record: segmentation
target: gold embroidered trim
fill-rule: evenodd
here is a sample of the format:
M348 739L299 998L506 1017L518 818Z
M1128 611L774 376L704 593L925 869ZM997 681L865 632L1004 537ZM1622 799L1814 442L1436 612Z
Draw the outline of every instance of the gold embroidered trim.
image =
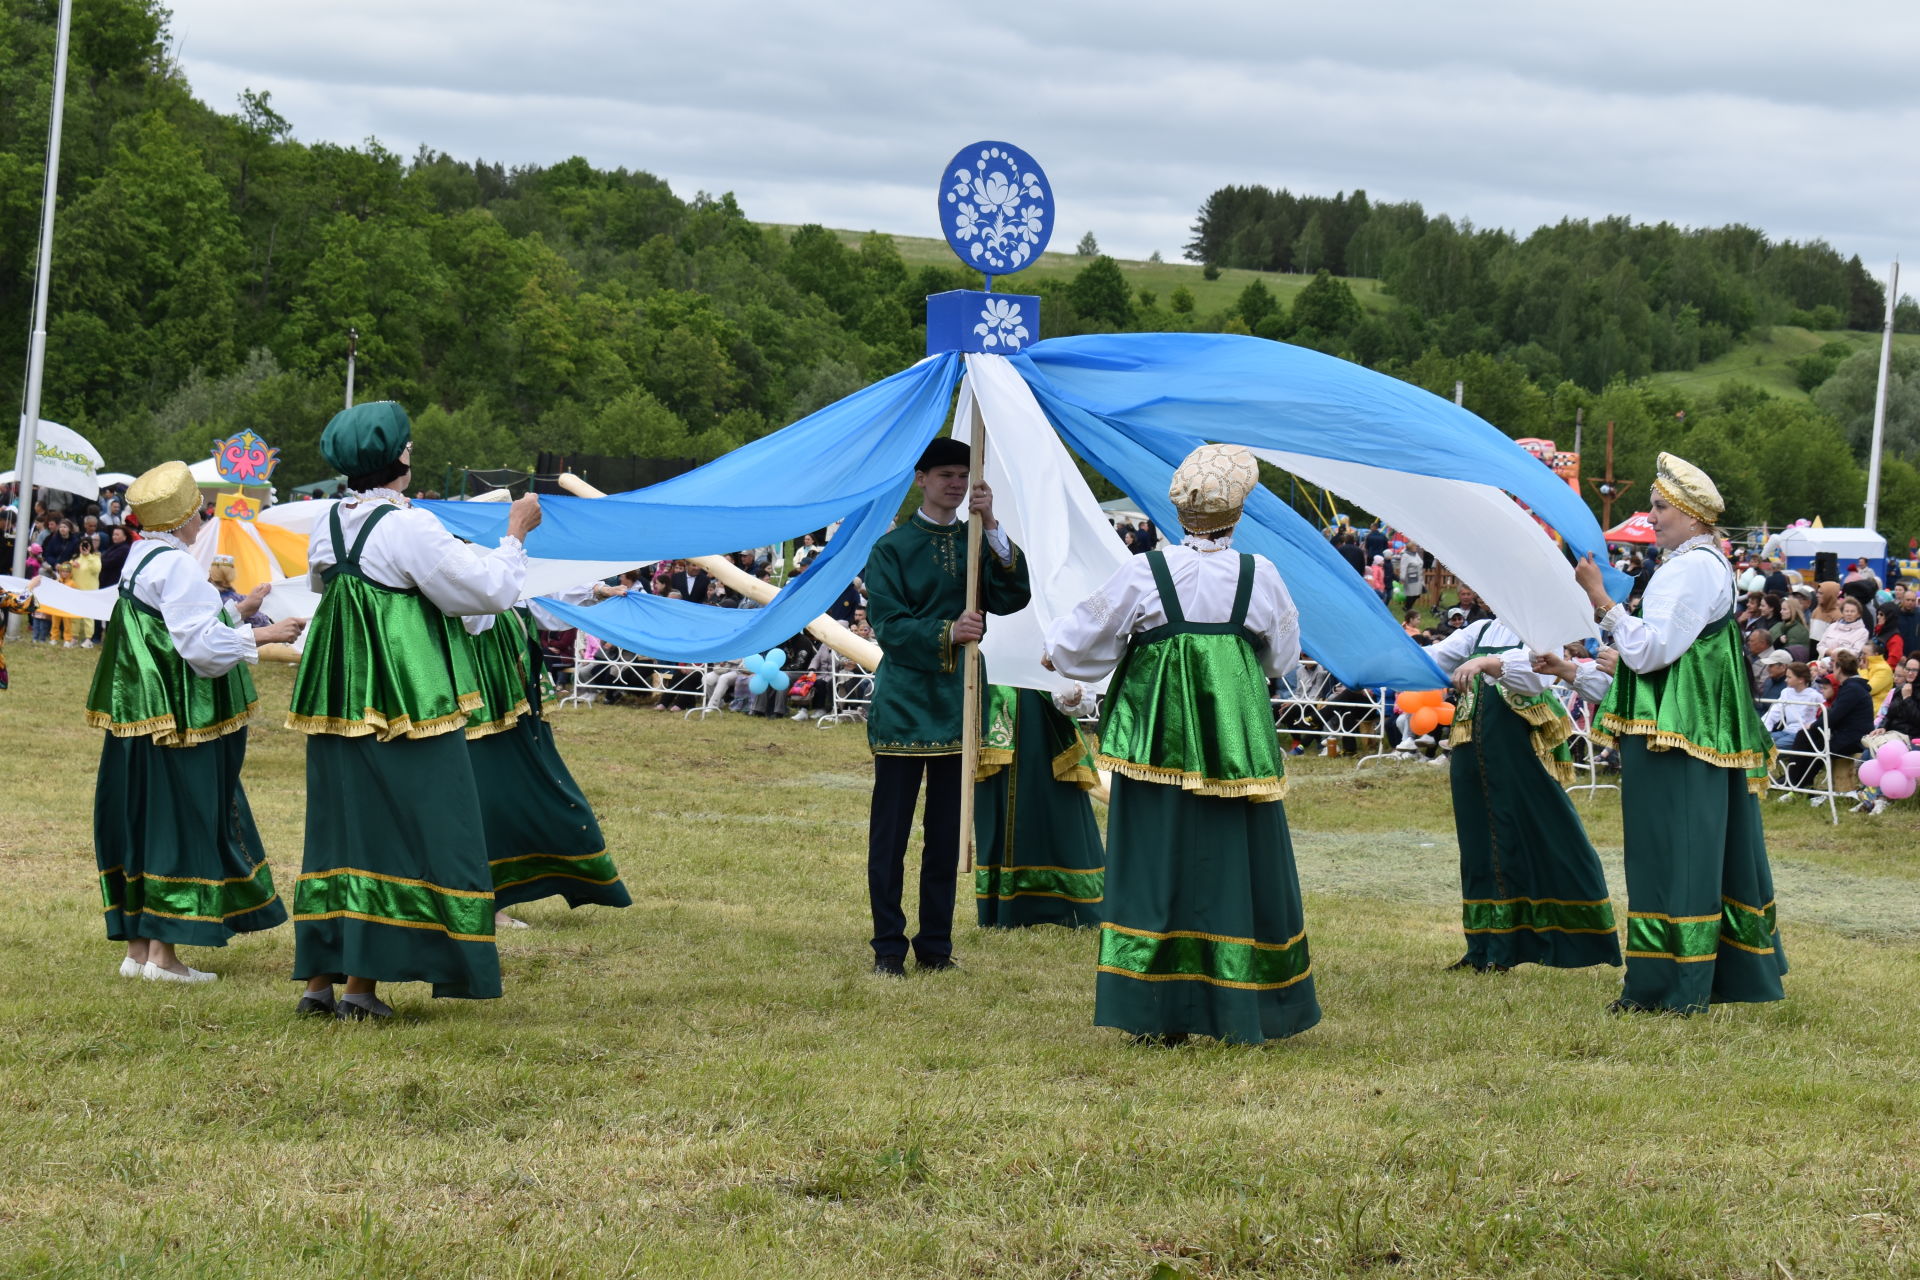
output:
M304 873L297 878L297 882L326 879L341 875L348 875L405 886L425 888L438 894L454 897L479 898L492 899L492 890L465 890L440 886L420 879L400 877L349 867L341 867L325 871Z
M552 861L581 862L605 857L605 849L593 853L581 855L555 855L539 853L520 855L488 861L490 867L499 866L512 862L539 859Z
M1185 938L1245 946L1261 950L1286 951L1306 939L1305 929L1284 942L1277 943L1202 931L1186 930L1155 931L1126 926L1111 922L1103 922L1100 929L1126 935L1162 941L1180 938Z
M1613 712L1599 717L1592 730L1592 737L1606 745L1613 746L1617 736L1641 736L1649 739L1649 750L1677 749L1694 758L1719 767L1744 770L1771 770L1778 749L1770 746L1764 754L1753 752L1723 753L1695 742L1676 732L1660 729L1656 721L1624 719ZM1759 790L1766 789L1763 778ZM1755 780L1749 779L1750 790Z
M619 883L621 877L617 875L604 879L598 879L558 872L546 872L519 880L496 883L495 892L546 879L560 879L576 881L602 887Z
M975 775L976 782L988 779L1013 763L1016 755L1012 749L1000 747L981 747L979 751L978 763Z
M485 701L478 692L458 695L457 712L416 723L404 715L390 719L375 708L364 708L362 719L357 720L335 717L311 716L289 711L285 723L287 728L310 734L325 734L351 738L375 736L382 742L403 739L422 739L463 730L472 713Z
M1255 803L1272 802L1284 799L1288 789L1288 780L1284 777L1271 777L1236 780L1209 779L1200 773L1157 767L1101 754L1095 758L1098 766L1111 772L1140 781L1179 786L1183 789L1197 794L1227 798L1240 798Z
M170 748L198 746L238 730L246 725L257 713L259 703L256 699L237 715L210 726L187 730L184 734L176 730L176 718L170 713L138 722L116 724L106 712L88 709L85 714L89 726L105 730L113 736L123 738L152 736L156 745Z
M1097 965L1097 971L1123 977L1152 982L1167 981L1197 981L1211 985L1236 989L1261 991L1276 990L1294 985L1310 976L1312 972L1311 966L1299 975L1278 983L1252 983L1216 978L1201 974L1143 974L1113 966Z
M476 740L495 734L513 730L521 717L531 717L530 703L523 697L500 718L478 725L468 725L464 731L469 740Z
M495 935L471 935L454 932L443 924L436 922L410 921L344 910L323 913L296 914L291 918L297 922L308 922L338 919L350 919L399 927L440 931L453 941L495 943Z
M1098 773L1083 762L1090 752L1085 738L1077 733L1074 743L1054 757L1051 763L1051 771L1056 782L1069 783L1086 791L1099 787ZM1097 751L1097 740L1093 750Z

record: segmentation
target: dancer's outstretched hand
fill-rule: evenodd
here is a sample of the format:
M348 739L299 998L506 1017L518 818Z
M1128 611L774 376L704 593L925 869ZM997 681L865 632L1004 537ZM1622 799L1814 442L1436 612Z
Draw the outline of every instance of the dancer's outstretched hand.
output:
M1596 608L1610 602L1605 589L1603 572L1593 553L1589 553L1574 565L1574 574L1576 583L1587 595Z

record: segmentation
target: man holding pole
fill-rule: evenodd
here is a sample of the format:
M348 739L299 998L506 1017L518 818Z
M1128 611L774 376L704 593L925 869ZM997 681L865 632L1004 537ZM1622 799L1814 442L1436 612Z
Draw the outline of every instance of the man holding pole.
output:
M918 928L911 947L922 969L952 968L952 924L959 859L962 784L963 650L983 637L986 613L1011 614L1027 606L1030 596L1027 564L994 517L991 490L976 482L969 493L971 451L967 444L945 437L932 441L916 465L914 480L924 495L915 515L877 541L866 568L870 621L884 656L875 675L868 727L874 766L868 869L875 973L903 977L909 945L902 903L905 855L923 774L926 780ZM980 524L988 550L979 584L979 608L968 610L968 525L957 518L963 502Z

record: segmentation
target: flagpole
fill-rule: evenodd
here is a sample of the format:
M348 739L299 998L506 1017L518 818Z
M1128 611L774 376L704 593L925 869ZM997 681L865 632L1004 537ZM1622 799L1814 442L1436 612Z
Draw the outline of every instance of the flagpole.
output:
M1883 338L1873 421L1864 521L1865 529L1877 533L1877 523L1885 422L1889 390L1891 351L1899 271L1897 258L1892 266L1888 284L1887 305L1883 327Z
M980 760L981 698L979 641L966 643L963 650L963 708L958 875L971 876L975 861L974 823L976 780ZM965 612L980 612L984 526L979 512L970 512L966 540L968 573ZM968 489L968 501L981 481L987 442L985 424L977 400L969 397L971 418Z
M72 0L61 0L58 15L56 59L43 197L43 208L25 400L16 449L16 481L19 497L12 574L24 577L33 511L33 477L42 394L56 197L71 21ZM17 616L9 621L16 633L20 625Z

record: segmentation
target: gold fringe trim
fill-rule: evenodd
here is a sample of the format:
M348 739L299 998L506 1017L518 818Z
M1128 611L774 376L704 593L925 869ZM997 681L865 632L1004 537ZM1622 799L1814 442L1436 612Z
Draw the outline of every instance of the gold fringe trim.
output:
M1606 745L1613 746L1618 736L1641 736L1649 739L1649 750L1679 750L1692 757L1719 767L1743 770L1770 770L1777 756L1777 748L1771 747L1763 754L1753 752L1723 753L1693 742L1682 734L1660 730L1656 721L1626 720L1612 713L1599 717L1592 730L1592 737ZM1764 779L1759 790L1765 790Z
M1237 798L1259 803L1283 800L1288 791L1288 781L1284 776L1235 780L1210 779L1199 773L1156 767L1101 754L1096 757L1097 766L1113 773L1146 782L1177 786L1196 794L1227 798Z
M456 713L415 723L408 716L389 718L374 708L365 708L361 719L357 720L335 717L311 716L289 711L285 723L287 728L312 735L333 735L351 738L377 736L381 742L403 739L422 739L463 730L472 714L485 701L478 692L459 695Z
M1051 763L1052 774L1056 782L1069 783L1085 790L1097 789L1100 784L1097 771L1083 763L1090 754L1097 754L1098 748L1097 737L1089 744L1088 739L1091 735L1077 732L1074 744L1054 757Z
M1572 785L1577 775L1573 762L1559 760L1553 753L1554 748L1570 740L1572 733L1571 721L1545 703L1515 706L1502 689L1499 694L1509 709L1528 723L1530 745L1546 772L1562 786ZM1448 739L1454 747L1474 742L1473 725L1476 716L1472 715L1463 720L1456 718Z
M512 730L520 718L531 715L530 703L523 697L499 719L479 725L468 725L465 730L466 736L470 741Z
M1015 758L1015 752L1009 748L991 747L980 747L975 776L975 782L986 780L1012 764Z
M212 725L180 732L176 727L176 719L171 713L139 722L114 722L107 713L91 709L85 712L86 721L90 727L103 729L115 737L124 738L152 737L156 745L170 748L193 747L212 741L245 727L257 713L259 705L257 698L237 715Z

